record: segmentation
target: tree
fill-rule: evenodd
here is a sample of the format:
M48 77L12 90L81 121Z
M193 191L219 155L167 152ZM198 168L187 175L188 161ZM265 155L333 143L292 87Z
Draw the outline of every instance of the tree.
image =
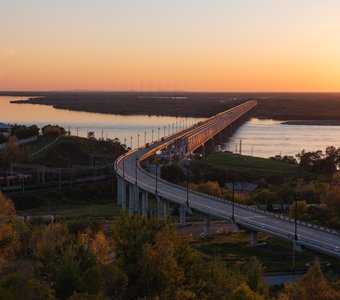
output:
M168 164L170 165L166 165L162 166L161 171L161 177L166 180L176 184L180 183L184 181L186 176L185 175L183 170L179 165L173 164Z
M249 286L245 283L242 283L241 285L232 292L230 299L233 300L263 300L264 298L262 296L255 292L251 290Z
M7 164L12 163L19 162L23 160L24 156L19 147L17 138L14 136L10 136L8 140L7 145L3 152L3 161Z
M20 248L20 243L19 236L15 229L14 225L15 219L15 208L13 203L10 199L6 197L0 192L0 242L0 274L2 268L4 268L15 255L15 254Z
M321 300L319 299L328 300L333 300L340 299L340 292L334 289L329 285L321 271L319 263L314 263L309 269L306 275L303 276L297 283L293 284L287 284L282 292L280 293L278 298L281 300Z
M43 127L42 128L42 134L47 137L54 137L54 138L62 135L66 135L67 132L66 132L65 128L62 127L58 125L47 125Z

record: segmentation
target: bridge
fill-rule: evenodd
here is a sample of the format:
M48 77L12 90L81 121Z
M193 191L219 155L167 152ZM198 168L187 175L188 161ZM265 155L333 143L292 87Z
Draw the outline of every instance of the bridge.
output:
M148 195L153 194L157 200L157 216L168 220L170 203L179 207L179 223L184 226L187 212L196 211L204 215L204 235L209 235L211 216L232 222L236 226L240 226L251 231L251 245L256 245L257 232L263 232L280 239L292 242L295 250L303 247L338 258L340 258L340 232L327 228L298 220L296 221L288 217L256 209L227 200L192 191L184 187L167 182L159 177L159 170L156 165L154 175L142 168L141 163L153 154L162 152L171 157L176 155L180 158L184 158L197 149L204 146L211 139L223 131L229 132L236 128L253 108L257 105L256 101L249 101L231 109L227 110L193 126L165 137L149 145L128 152L117 159L115 165L117 180L118 204L131 215L141 210L143 218L147 216L148 200Z

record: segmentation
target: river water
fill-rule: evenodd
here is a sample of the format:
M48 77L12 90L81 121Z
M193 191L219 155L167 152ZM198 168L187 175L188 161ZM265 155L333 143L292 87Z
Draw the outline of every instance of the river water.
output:
M40 128L48 124L59 125L70 131L72 135L77 135L85 138L90 131L94 132L96 138L108 138L112 139L117 138L123 143L130 147L132 141L132 148L143 145L146 142L150 142L179 129L202 120L198 118L181 118L161 116L133 115L118 115L83 112L56 109L51 106L30 104L20 104L10 103L11 100L25 100L29 98L25 97L14 97L0 96L0 122L14 124L14 123L28 125L36 124Z
M151 142L153 129L153 139L164 136L185 125L192 124L201 120L196 118L185 118L137 115L128 116L122 115L113 115L72 111L56 109L50 106L27 104L11 104L9 100L28 99L23 97L7 97L0 96L0 122L7 123L14 123L30 125L35 124L40 127L50 124L57 124L64 127L74 135L86 137L89 131L93 131L96 138L118 138L130 147L132 138L132 148L136 147L139 141L140 146L145 142ZM242 144L242 154L251 155L265 158L279 154L284 155L295 155L303 149L313 151L320 149L324 151L326 147L332 145L340 148L340 126L285 125L275 120L269 120L251 119L237 130L227 143L223 144L223 149L239 152L240 139Z

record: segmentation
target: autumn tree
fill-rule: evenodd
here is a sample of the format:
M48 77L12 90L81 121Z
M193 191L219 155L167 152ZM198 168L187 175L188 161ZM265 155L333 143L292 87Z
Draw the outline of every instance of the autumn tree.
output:
M278 299L281 300L321 300L319 299L328 300L335 300L340 299L340 291L333 289L324 276L320 268L320 264L316 262L309 269L306 275L303 276L297 283L293 284L287 284L284 289L279 295Z

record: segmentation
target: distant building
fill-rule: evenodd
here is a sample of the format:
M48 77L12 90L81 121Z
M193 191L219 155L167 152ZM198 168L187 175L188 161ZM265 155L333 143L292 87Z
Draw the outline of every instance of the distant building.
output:
M258 185L253 183L243 182L227 182L225 185L225 186L228 190L233 191L233 188L235 193L243 194L247 195L249 194L258 188Z
M11 134L12 128L11 126L3 123L0 123L0 134L5 135L3 136L7 137Z

